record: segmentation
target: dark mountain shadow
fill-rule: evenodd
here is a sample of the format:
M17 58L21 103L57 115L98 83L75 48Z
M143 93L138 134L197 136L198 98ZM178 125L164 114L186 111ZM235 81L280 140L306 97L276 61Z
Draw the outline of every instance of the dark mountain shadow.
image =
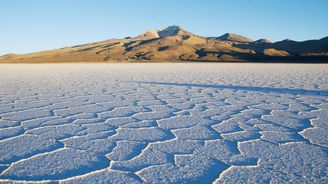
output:
M150 38L152 39L142 40L140 42L140 39L138 44L137 42L139 41L132 41L124 44L123 46L124 46L126 51L130 51L134 48L139 46L145 44L158 40L160 38ZM133 46L129 46L135 43L137 43L137 44Z
M101 47L99 46L92 46L94 47L90 47L82 49L75 51L74 51L70 53L75 53L88 51Z
M248 86L228 85L207 84L199 84L179 83L158 82L140 81L127 81L125 82L130 82L144 84L163 85L174 86L193 87L208 88L225 89L236 90L253 91L257 92L274 93L284 94L301 95L325 96L328 96L328 90L321 90L301 89L281 88L268 87Z
M162 46L164 47L159 47L158 50L159 52L164 51L170 48L168 47L170 46Z
M302 54L311 53L325 53L328 49L328 37L326 37L319 40L309 40L300 42L286 39L286 40L281 41L273 43L258 43L254 42L250 43L234 43L233 46L238 48L245 49L251 49L257 51L255 52L261 51L265 49L274 48L272 49L287 51L290 55L291 53L291 57L295 57L297 59L306 59L319 58L320 54L317 56L314 55L310 56L305 56ZM323 55L321 55L321 58L324 58ZM327 55L325 58L328 59Z
M303 56L299 55L281 56L267 56L261 53L252 54L252 53L229 52L219 51L207 51L203 49L201 49L196 51L196 54L198 54L200 58L209 54L222 55L229 55L238 60L238 59L250 62L260 62L285 63L283 62L290 63L327 63L328 61L328 56ZM195 61L204 61L202 60L192 60ZM235 60L231 60L232 62ZM222 61L225 62L227 61Z

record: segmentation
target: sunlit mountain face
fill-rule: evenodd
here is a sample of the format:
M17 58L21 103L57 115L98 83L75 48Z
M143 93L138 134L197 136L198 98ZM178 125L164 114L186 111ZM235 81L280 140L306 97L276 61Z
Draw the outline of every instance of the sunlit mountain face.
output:
M0 57L0 62L162 62L160 61L169 62L178 61L182 62L191 61L240 61L263 62L289 62L323 62L328 61L328 37L318 40L313 40L298 42L289 39L273 43L269 39L262 38L255 41L247 37L231 33L227 33L218 37L205 37L194 34L186 30L179 26L170 26L161 30L151 30L139 35L135 37L128 37L121 39L112 39L98 42L52 50L20 55L12 54L8 54Z

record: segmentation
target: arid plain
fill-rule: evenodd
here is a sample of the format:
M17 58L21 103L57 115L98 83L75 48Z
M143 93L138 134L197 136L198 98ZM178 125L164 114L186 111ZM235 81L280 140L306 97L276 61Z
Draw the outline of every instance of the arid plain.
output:
M1 64L0 72L0 182L55 183L250 183L327 183L328 112L328 65L312 64L275 64L193 63L99 64Z

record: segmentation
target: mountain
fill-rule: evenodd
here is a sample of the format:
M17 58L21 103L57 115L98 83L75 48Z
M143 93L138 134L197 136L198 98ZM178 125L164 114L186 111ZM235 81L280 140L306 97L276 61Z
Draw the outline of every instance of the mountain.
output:
M239 35L231 33L227 33L217 38L219 40L226 41L239 42L246 43L253 42L253 40L249 38Z
M297 42L292 40L288 40L288 39L278 42L274 43L272 47L282 50L284 50L293 53L299 53L303 55L308 55L322 53L327 53L328 49L328 37L326 37L319 40L310 40L302 42Z
M272 43L270 40L266 39L260 39L254 42L256 44L268 44Z
M240 35L229 33L223 35L219 37L205 37L199 36L187 31L179 26L171 26L161 30L151 30L139 35L135 37L128 37L121 39L111 39L100 42L91 43L87 44L27 54L8 54L0 57L0 62L22 62L26 63L31 62L171 62L194 61L253 61L270 62L274 61L311 62L323 62L328 61L328 37L318 40L311 40L302 42L298 42L290 40L285 40L273 43L266 39L260 39L256 41Z

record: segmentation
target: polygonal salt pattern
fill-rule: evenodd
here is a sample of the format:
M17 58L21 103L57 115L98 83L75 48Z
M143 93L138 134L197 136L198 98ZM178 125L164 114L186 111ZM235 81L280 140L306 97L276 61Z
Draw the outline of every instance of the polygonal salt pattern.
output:
M328 66L312 64L230 64L191 63L187 64L66 64L0 65L0 183L44 182L49 183L223 183L328 183Z

